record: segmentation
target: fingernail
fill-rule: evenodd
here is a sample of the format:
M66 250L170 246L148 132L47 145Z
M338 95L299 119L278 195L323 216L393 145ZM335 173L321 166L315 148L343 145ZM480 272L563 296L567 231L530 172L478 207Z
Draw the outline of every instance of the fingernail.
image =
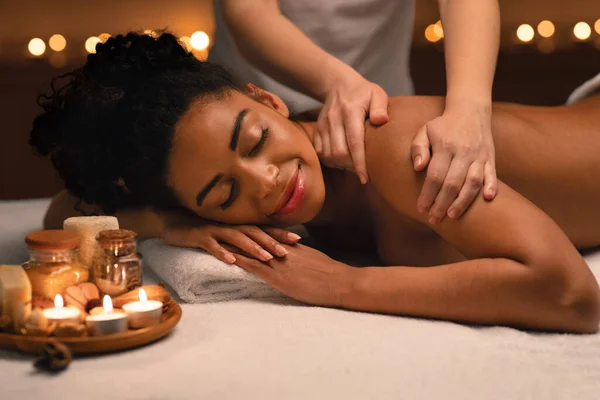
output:
M236 260L236 258L231 254L226 254L224 257L224 258L226 262L231 264L235 262Z
M288 251L282 246L278 244L275 246L276 254L281 257L282 257L288 254Z
M417 156L415 159L415 165L413 166L417 167L421 164L422 158L421 156Z
M418 212L423 213L429 210L428 209L426 206L422 205L417 205L419 206L417 208Z
M268 261L274 258L273 257L271 254L264 250L261 250L259 254L260 254L261 259L263 259L263 261Z
M361 184L366 184L368 180L366 175L361 173L359 176L360 178Z
M448 212L448 216L453 219L457 217L458 211L454 209L453 209Z
M433 225L437 223L440 220L435 216L430 216L429 219L429 223Z
M301 238L302 237L294 233L288 233L287 236L289 239L298 242Z

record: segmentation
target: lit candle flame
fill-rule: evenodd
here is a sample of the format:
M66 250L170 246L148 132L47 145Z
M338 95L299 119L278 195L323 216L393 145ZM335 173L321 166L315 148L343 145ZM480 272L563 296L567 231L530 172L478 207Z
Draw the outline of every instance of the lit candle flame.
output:
M140 302L146 302L148 300L147 295L144 289L142 287L139 291L139 296Z
M113 312L113 306L111 298L109 295L105 295L103 299L103 303L104 311L105 313L109 313Z
M62 296L59 294L58 293L55 297L54 302L55 308L63 308L64 304L64 302Z

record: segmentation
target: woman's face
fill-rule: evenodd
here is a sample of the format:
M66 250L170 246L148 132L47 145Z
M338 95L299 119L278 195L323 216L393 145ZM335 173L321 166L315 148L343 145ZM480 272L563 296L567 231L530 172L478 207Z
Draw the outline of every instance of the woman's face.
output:
M248 88L258 100L253 99L235 90L224 101L195 102L176 125L173 148L169 160L168 182L184 206L205 219L232 224L265 224L287 226L308 222L315 217L323 205L325 194L323 178L318 157L306 132L299 126L289 120L287 107L278 97L254 87Z

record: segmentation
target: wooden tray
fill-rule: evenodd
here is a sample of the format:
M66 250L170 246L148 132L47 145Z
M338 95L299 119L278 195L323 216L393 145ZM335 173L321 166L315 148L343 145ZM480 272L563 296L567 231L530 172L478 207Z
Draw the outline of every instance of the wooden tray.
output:
M28 353L37 353L43 344L54 341L58 341L66 345L72 350L73 354L94 354L112 352L132 349L158 340L169 334L179 321L182 315L181 307L174 301L170 301L163 314L161 323L153 326L135 330L131 329L126 332L116 334L101 336L89 336L68 338L29 336L12 334L0 333L0 348L4 349L19 350Z

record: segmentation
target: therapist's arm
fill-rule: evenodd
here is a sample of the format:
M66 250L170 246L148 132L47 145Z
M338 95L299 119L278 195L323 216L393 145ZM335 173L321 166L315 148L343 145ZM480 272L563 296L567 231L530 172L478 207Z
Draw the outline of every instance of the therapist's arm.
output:
M458 218L465 212L483 188L484 199L492 200L498 191L498 181L496 176L494 146L491 131L491 116L492 86L499 44L500 13L497 0L438 0L444 32L447 85L447 94L444 114L424 125L419 131L413 143L412 156L414 166L417 171L423 170L428 164L427 180L418 201L420 212L429 212L429 218L432 223L440 222L446 214L453 218Z
M365 184L368 178L364 156L364 121L367 116L373 124L380 125L388 121L387 106L387 96L381 87L366 80L355 70L319 47L280 12L278 0L221 0L221 5L225 19L239 51L246 60L268 75L287 86L325 103L318 121L314 137L314 145L322 161L330 167L354 170Z
M246 60L259 69L285 85L324 102L328 92L342 79L351 79L356 72L352 68L326 52L313 42L299 29L280 12L278 0L221 0L224 17L229 27L239 51Z

